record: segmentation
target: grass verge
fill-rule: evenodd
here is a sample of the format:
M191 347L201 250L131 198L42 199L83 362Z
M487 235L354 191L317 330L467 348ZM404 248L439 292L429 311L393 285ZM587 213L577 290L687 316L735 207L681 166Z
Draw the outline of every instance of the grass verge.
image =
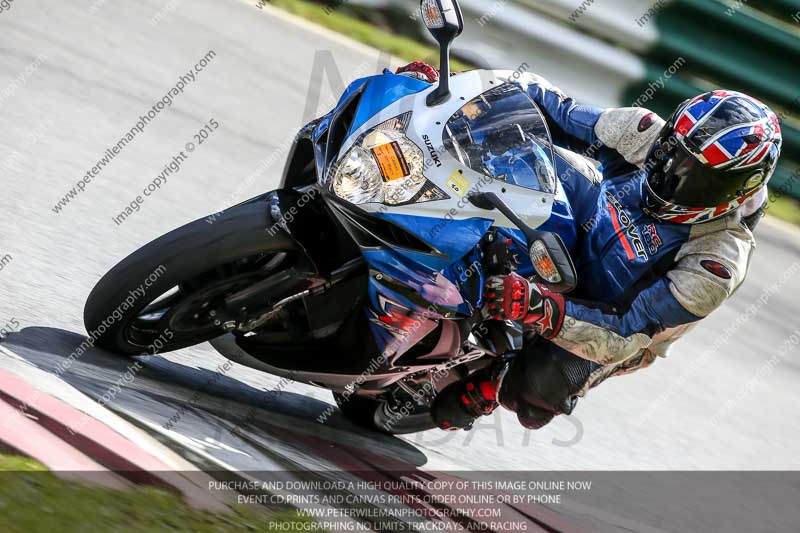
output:
M308 521L291 513L277 514L260 513L248 508L238 508L229 513L214 513L197 510L186 505L178 495L151 487L137 487L123 492L85 485L58 478L37 462L23 457L0 454L0 522L2 531L11 533L50 532L66 533L94 531L99 532L143 532L180 531L204 533L292 531L288 522ZM283 523L288 529L278 529Z
M438 49L410 38L398 35L382 30L367 22L358 19L345 13L335 10L328 13L323 5L303 0L271 0L269 4L276 7L347 36L355 40L378 49L384 50L399 58L410 61L422 60L437 65L439 56ZM467 70L474 68L467 64L453 59L451 68L455 71Z
M767 209L767 215L800 226L800 202L788 197L780 197L771 202Z

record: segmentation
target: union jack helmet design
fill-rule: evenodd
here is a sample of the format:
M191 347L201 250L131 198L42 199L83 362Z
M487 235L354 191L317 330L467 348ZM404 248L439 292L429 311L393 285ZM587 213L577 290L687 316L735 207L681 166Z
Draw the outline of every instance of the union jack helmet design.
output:
M675 223L694 224L710 221L728 214L743 204L765 186L775 171L782 141L779 119L765 104L742 93L732 91L716 90L685 101L669 119L650 151L645 168L649 171L643 187L644 208L647 213L658 219Z

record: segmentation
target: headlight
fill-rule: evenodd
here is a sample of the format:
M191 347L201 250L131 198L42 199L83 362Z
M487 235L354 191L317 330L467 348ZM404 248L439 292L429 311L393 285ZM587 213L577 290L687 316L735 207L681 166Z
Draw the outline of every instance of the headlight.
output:
M336 195L355 204L374 202L379 202L383 200L383 183L378 169L371 157L365 150L360 147L356 146L341 160L335 174L333 182L333 189Z
M411 113L409 112L381 123L359 137L351 148L336 164L332 187L334 193L341 198L355 204L370 203L383 203L394 205L411 201L423 188L428 183L430 187L437 188L428 182L423 175L424 157L422 150L405 135ZM426 200L439 199L432 197Z

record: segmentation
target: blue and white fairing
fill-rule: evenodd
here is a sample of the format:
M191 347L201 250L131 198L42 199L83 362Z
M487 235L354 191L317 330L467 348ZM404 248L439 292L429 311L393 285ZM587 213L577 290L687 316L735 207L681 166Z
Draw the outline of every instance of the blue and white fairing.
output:
M319 185L350 209L406 231L425 244L425 250L382 241L380 245L360 246L370 270L368 314L378 346L385 355L399 355L436 327L440 319L469 317L481 306L484 281L480 243L492 226L509 240L521 263L519 273L529 276L533 271L523 234L501 213L478 208L466 200L469 193L494 192L530 227L557 232L570 250L575 246L576 232L569 203L557 178L557 167L564 163L554 157L549 131L539 110L527 94L524 78L513 72L477 70L451 77L451 96L445 103L428 108L425 98L434 87L413 78L388 73L357 80L347 88L335 110L321 120L313 134ZM335 155L329 151L332 143L319 140L339 135L342 140Z

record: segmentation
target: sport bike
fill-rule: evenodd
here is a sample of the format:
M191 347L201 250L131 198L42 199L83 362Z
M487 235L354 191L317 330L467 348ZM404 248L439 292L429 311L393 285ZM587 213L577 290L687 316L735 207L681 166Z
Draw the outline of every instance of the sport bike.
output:
M564 293L576 285L576 273L568 252L576 242L576 227L558 175L572 168L554 147L543 115L525 91L525 78L518 71L477 70L442 77L437 85L389 72L356 80L346 90L333 111L301 128L292 146L279 188L174 230L132 253L103 277L90 294L83 313L86 327L104 348L129 356L175 350L208 341L227 358L261 371L331 390L344 415L358 424L391 433L415 432L435 427L428 410L438 390L519 349L524 336L518 325L489 318L483 309L485 278L514 271ZM449 47L464 25L456 0L422 0L423 20L441 48L441 72L449 73Z

